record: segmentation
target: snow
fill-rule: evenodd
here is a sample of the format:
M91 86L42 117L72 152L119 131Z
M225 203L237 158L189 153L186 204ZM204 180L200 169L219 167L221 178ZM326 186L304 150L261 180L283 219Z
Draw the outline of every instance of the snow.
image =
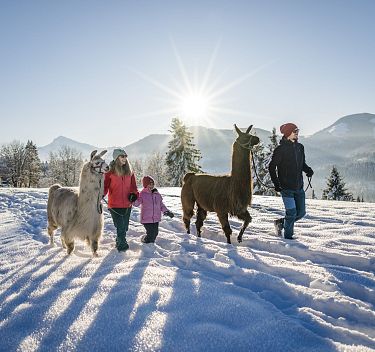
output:
M328 131L328 133L332 134L333 136L340 137L344 136L349 132L349 128L347 124L345 123L339 123L339 124L332 126Z
M0 351L280 351L369 351L375 349L375 256L375 204L311 200L307 200L307 216L296 224L296 240L286 240L273 235L273 220L284 213L281 198L255 196L251 213L253 220L245 234L243 243L239 244L235 240L242 223L235 218L231 219L234 245L228 245L215 215L209 213L201 239L196 238L193 225L191 236L185 233L181 220L180 188L160 188L165 204L177 215L174 219L163 218L156 244L142 244L139 240L145 229L139 222L139 208L133 208L128 236L130 250L119 254L114 248L115 230L109 214L105 208L105 227L97 258L92 257L89 248L77 241L75 251L68 257L62 248L57 234L55 247L49 247L46 229L47 189L5 189L0 194Z

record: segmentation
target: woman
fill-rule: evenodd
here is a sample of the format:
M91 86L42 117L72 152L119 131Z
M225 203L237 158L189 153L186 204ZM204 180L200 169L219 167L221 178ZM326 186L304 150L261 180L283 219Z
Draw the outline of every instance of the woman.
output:
M128 231L128 227L132 204L138 197L138 192L135 177L128 160L126 152L122 149L115 149L113 152L113 160L110 164L110 171L105 174L104 189L104 196L108 195L108 207L112 217L117 232L116 243L116 247L118 251L126 251L129 247L129 246L126 240L126 232Z

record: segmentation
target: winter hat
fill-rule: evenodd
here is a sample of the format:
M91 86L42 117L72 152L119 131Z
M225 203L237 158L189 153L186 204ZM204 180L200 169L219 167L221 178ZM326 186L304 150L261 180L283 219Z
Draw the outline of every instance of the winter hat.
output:
M127 154L124 150L119 148L120 149L114 149L113 154L113 160L115 160L121 155L127 156Z
M287 123L280 126L280 132L285 136L283 137L288 138L291 134L294 131L299 128L293 123Z
M143 187L146 188L150 183L154 183L155 185L155 183L154 179L150 176L144 176L142 180Z

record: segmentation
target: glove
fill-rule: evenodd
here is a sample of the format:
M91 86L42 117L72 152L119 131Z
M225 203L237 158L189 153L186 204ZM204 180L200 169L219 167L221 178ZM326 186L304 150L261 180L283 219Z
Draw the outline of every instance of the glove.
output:
M308 177L312 177L314 173L314 172L311 168L306 172L306 176Z
M281 192L282 188L281 189L280 185L275 185L275 191L277 192Z
M130 193L128 197L128 199L131 203L132 202L136 201L138 197L137 196L135 193Z
M164 215L169 217L172 218L174 217L174 213L168 210L169 211L165 211L164 214Z

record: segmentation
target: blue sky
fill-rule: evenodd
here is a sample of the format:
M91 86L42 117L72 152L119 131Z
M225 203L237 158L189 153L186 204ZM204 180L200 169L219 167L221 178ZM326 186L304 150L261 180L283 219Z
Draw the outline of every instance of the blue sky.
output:
M172 117L179 116L189 125L201 125L218 128L232 128L234 122L243 127L250 125L268 130L287 121L294 121L301 129L301 134L311 134L329 125L344 115L363 112L375 113L375 49L373 45L375 2L362 0L320 1L122 1L0 1L0 143L31 139L41 147L60 135L98 146L124 146L153 133L167 133ZM185 104L197 104L198 100L204 108L200 110Z

